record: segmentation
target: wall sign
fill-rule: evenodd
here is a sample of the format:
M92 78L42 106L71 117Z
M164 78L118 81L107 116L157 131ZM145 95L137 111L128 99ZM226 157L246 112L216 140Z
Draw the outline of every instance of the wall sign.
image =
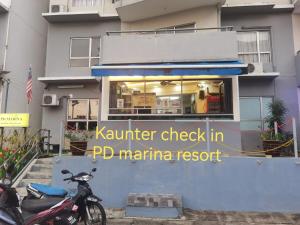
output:
M6 113L8 114L0 114L0 127L20 128L25 128L29 127L29 114L21 113L14 113L10 114Z

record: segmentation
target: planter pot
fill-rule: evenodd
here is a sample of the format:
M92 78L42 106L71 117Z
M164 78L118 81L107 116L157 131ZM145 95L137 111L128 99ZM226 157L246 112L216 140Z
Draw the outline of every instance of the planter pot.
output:
M71 151L73 156L81 156L85 155L85 153L87 149L87 143L86 141L78 142L72 142L71 140L70 145L70 151Z
M280 157L280 155L282 151L285 147L281 147L285 142L284 141L270 140L264 140L263 143L263 149L268 152L266 152L266 155L271 155L273 157ZM275 149L273 148L278 148L277 149L273 151L267 151L273 149ZM280 147L279 149L278 147L279 147Z

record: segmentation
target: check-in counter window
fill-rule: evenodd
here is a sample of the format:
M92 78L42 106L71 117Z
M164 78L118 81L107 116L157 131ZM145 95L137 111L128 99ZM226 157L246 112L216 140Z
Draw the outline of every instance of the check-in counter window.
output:
M219 117L226 116L233 116L233 112L232 79L211 79L209 80L166 80L144 81L110 81L110 93L109 112L110 118L116 117L119 119L127 119L131 116L136 116L142 119L153 115L152 119L162 119L167 116L170 118L182 117L213 116Z
M81 130L89 130L91 131L96 129L98 117L99 101L98 99L70 99L68 102L68 110L67 123L68 129Z

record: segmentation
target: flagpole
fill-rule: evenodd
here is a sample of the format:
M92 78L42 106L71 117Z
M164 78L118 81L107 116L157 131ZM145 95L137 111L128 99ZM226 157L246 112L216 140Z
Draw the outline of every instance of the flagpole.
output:
M29 115L29 120L30 118L29 105L32 99L32 89L33 85L32 70L32 66L30 63L29 68L28 75L26 83L26 95L27 99L26 110ZM24 131L24 137L26 143L27 137L27 129L25 126ZM31 91L30 92L30 95L28 95L29 92L27 91ZM29 89L30 87L30 90Z

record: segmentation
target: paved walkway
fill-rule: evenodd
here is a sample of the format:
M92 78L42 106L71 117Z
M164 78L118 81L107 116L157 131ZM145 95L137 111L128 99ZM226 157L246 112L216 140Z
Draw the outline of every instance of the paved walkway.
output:
M246 213L228 212L196 211L189 210L185 210L184 214L184 218L180 220L171 220L149 219L136 218L120 219L112 219L108 220L108 225L291 225L300 225L300 214L294 214L272 213Z

